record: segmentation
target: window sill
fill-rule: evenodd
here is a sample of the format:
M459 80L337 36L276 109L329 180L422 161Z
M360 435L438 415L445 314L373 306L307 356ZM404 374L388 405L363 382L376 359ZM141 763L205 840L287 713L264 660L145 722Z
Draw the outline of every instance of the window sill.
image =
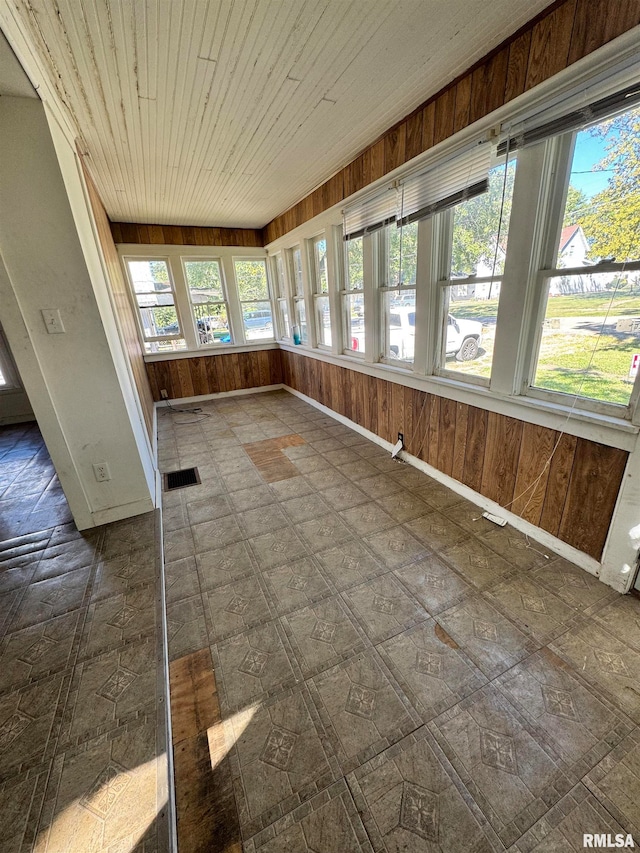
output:
M279 348L279 344L273 340L265 340L263 343L257 343L204 347L193 350L186 349L174 352L162 353L144 354L144 362L152 362L211 356L242 352L248 352L264 350L270 350Z
M444 397L482 409L526 422L629 451L634 449L640 428L627 420L577 409L571 410L568 406L521 396L504 396L492 391L488 388L449 378L435 375L425 376L409 370L380 362L373 364L342 355L335 356L315 349L280 344L282 349L291 352L300 352L309 357L326 361L383 379Z

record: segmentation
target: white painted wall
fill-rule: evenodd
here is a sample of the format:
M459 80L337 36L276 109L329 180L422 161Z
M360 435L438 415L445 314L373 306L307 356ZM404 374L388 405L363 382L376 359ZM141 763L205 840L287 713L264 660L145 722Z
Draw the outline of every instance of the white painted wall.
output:
M154 492L149 480L149 467L143 463L136 435L114 359L117 341L108 338L78 234L42 103L35 99L4 97L0 99L0 240L0 320L78 527L82 529L150 510L154 505ZM59 308L66 333L48 335L40 310ZM92 464L106 461L111 471L111 481L99 483L95 480Z

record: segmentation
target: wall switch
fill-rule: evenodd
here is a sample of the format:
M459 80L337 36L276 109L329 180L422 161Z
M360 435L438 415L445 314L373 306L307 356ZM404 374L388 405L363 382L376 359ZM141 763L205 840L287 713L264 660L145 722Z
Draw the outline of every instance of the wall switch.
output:
M60 311L59 309L42 309L41 312L45 325L49 334L60 334L65 333L65 328L61 318Z
M102 462L98 463L94 463L93 466L94 474L97 481L100 482L109 481L111 478L109 468L106 462Z
M168 398L168 394L166 389L161 389L160 391L160 395L162 399L167 400Z

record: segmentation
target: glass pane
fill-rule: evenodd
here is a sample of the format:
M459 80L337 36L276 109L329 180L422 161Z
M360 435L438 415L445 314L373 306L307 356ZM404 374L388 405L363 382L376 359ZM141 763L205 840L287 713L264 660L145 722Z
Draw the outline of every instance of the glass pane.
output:
M251 340L268 338L273 339L273 322L270 302L255 302L253 303L245 303L242 305L245 336L247 340Z
M619 263L640 259L640 206L638 200L637 140L640 133L640 107L577 133L557 259L557 268L588 266L604 259L614 259Z
M219 262L215 260L205 261L184 261L185 273L192 303L200 303L225 301Z
M316 274L316 293L328 293L327 265L326 250L326 238L321 238L314 241L315 270Z
M489 187L488 192L457 205L453 210L452 247L450 262L451 278L474 276L483 277L503 274L506 255L513 189L516 167L515 156L509 163L494 167L489 172Z
M308 330L306 318L306 309L304 300L300 299L295 301L295 308L296 322L299 328L301 342L305 344L308 343Z
M227 307L225 303L194 304L193 308L197 326L199 343L203 345L217 343L231 343L232 341L227 312Z
M613 403L628 404L633 384L634 358L640 351L640 272L622 273L595 273L550 278L549 294L534 385L541 388Z
M347 241L346 246L346 264L345 285L347 290L363 290L363 237Z
M161 260L130 261L127 262L135 294L136 293L171 291L171 286L166 262Z
M445 323L446 336L445 351L443 367L454 372L490 379L497 317L500 282L456 285L444 288L445 309L447 318Z
M291 337L288 306L286 300L283 299L278 302L280 312L281 328L282 337L287 338Z
M234 262L236 278L240 300L243 301L248 300L269 299L267 280L266 267L264 259L258 260L237 260Z
M157 307L140 307L140 314L145 338L167 336L176 336L180 334L180 328L175 307L171 306L161 306Z
M323 296L316 299L316 309L318 329L318 343L330 346L332 341L331 332L331 324L329 298Z
M303 284L301 254L301 249L297 247L292 250L292 259L293 275L295 291L295 295L301 297L304 295Z
M345 309L346 331L345 348L354 351L362 353L365 351L364 303L364 295L360 293L355 295L346 295L344 305Z
M277 288L277 293L280 299L286 298L285 282L284 277L284 269L282 257L280 254L275 257L275 264Z
M387 237L387 272L385 285L390 287L405 286L415 286L416 278L417 248L418 222L414 222L401 228L394 225L388 227L386 231Z
M171 291L164 293L136 293L136 300L139 308L158 306L174 306L174 298L173 293Z
M384 357L391 359L397 359L407 362L412 362L414 357L415 335L415 291L409 290L402 292L391 292L385 294L385 348Z

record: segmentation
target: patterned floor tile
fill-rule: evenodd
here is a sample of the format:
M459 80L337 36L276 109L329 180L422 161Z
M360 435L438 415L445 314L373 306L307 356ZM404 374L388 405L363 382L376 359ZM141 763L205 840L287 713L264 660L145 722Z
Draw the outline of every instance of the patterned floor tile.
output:
M393 517L383 510L381 506L376 502L370 501L370 502L344 510L339 513L340 516L358 536L364 536L374 532L383 530L396 525L397 521Z
M429 618L429 614L414 600L409 596L393 574L389 573L350 588L341 594L350 608L356 620L364 632L374 644L378 643L407 629Z
M419 517L427 515L433 512L433 508L427 503L415 494L403 492L376 498L377 503L390 515L398 522L403 523Z
M76 611L19 631L7 635L0 645L0 693L4 693L63 670L70 664L75 646L76 632L79 625L82 611Z
M299 475L288 479L272 483L268 487L273 495L277 500L282 502L296 498L302 497L313 492L313 488L302 475ZM286 451L298 451L313 452L307 446L303 446L288 448L283 452L292 459L299 457L292 456Z
M116 595L125 593L130 589L140 585L149 584L155 582L157 557L154 549L141 549L109 559L101 559L98 563L92 587L91 600L93 602Z
M164 569L166 602L171 603L200 594L200 587L199 576L196 567L196 561L194 557L188 557L177 561L165 564Z
M387 567L378 562L359 540L348 540L337 547L320 553L316 555L326 574L336 589L343 590L374 577L387 572Z
M384 850L388 853L422 853L426 851L449 851L457 853L489 853L503 848L481 812L458 781L448 761L426 729L422 727L348 775L348 782L359 810L364 817L365 826L376 850Z
M434 615L460 602L467 596L476 591L448 566L443 563L435 554L431 554L418 562L395 570L395 575L430 614Z
M201 595L196 595L191 598L181 600L168 604L166 609L168 646L169 659L172 660L205 647L209 641L203 602Z
M508 562L520 569L526 570L545 565L549 559L553 559L554 555L541 544L529 538L509 525L502 528L493 527L489 530L480 534L483 541L497 553L504 557Z
M425 723L429 720L451 707L486 683L487 679L476 667L438 623L431 619L379 645L377 650Z
M202 500L197 500L186 503L186 508L187 516L191 526L215 520L231 514L235 510L229 499L224 495L220 495L215 497L208 497Z
M413 491L435 509L442 511L451 506L459 502L460 496L442 484L432 479L425 475L423 485Z
M501 579L513 574L514 567L473 536L467 536L466 540L459 543L449 548L445 548L440 551L442 558L464 577L467 581L479 589L483 589Z
M584 779L586 785L629 834L631 832L636 840L640 838L640 820L638 806L638 800L640 793L640 730L636 729L600 762Z
M504 581L493 587L486 594L487 599L503 612L525 632L529 634L542 644L546 644L562 634L577 622L582 620L581 614L545 588L533 582L528 576L519 575Z
M439 614L437 618L439 622L484 673L488 678L494 678L539 648L539 644L529 638L487 602L480 598L471 598Z
M271 505L277 500L276 496L272 490L266 485L254 487L233 492L228 496L235 513L240 513L248 510Z
M79 664L74 671L71 688L64 715L64 721L60 737L61 747L113 730L147 706L155 707L156 681L156 669L155 665L156 649L155 638L129 644L123 648L106 653Z
M590 620L584 624L570 630L550 645L551 650L568 662L578 671L607 694L625 713L629 714L636 723L640 723L640 692L637 687L640 682L640 653L629 647Z
M474 536L480 536L488 534L495 530L496 528L494 523L483 517L483 509L470 501L460 499L453 505L448 506L443 513L450 520L454 522Z
M600 609L608 603L619 598L619 594L609 587L602 583L594 576L563 559L559 558L551 562L546 561L543 565L531 571L531 577L534 582L543 584L559 597L576 609L585 610L595 605Z
M47 621L55 617L78 608L83 602L85 592L90 575L90 568L82 568L56 577L31 584L23 596L17 611L10 624L9 630L14 631L43 621Z
M324 490L319 493L325 501L334 511L338 511L350 508L368 502L371 498L363 492L354 484L349 484L345 486L338 486Z
M325 788L341 775L335 758L332 754L317 712L306 687L302 685L250 708L222 723L227 743L232 749L230 756L242 833L245 838L251 837Z
M615 847L616 836L620 834L624 843L626 836L623 829L600 803L585 788L582 784L578 784L554 806L509 849L509 853L582 853L585 849L586 834L591 836L591 845L595 847L593 834L604 835L611 835Z
M452 546L468 538L468 533L449 519L442 513L434 511L432 514L407 522L405 526L422 542L430 549L439 551Z
M629 595L617 597L610 605L596 609L593 616L607 631L637 651L640 651L640 601L634 596Z
M49 759L55 746L59 721L69 685L70 675L68 671L42 680L4 695L0 697L0 781L15 773L19 773L31 764L39 764Z
M50 765L48 763L40 768L12 777L0 785L0 825L4 829L0 835L0 853L16 853L32 849L37 830L37 823L44 796Z
M255 562L244 541L221 548L196 555L196 564L201 588L203 592L222 586L239 579L251 576L255 573Z
M261 570L272 568L308 554L308 549L301 539L290 526L274 532L247 540Z
M319 568L316 560L312 557L305 557L299 560L271 569L265 570L262 574L274 608L278 615L283 615L292 611L301 609L333 594L334 590L329 586Z
M50 545L46 548L38 564L33 580L38 581L58 576L73 570L87 567L93 564L96 558L95 543L90 539L86 542L84 538L81 537L59 544Z
M358 488L367 494L371 500L375 500L389 495L403 493L403 486L392 477L387 474L381 473L376 469L376 474L357 482Z
M340 486L344 488L350 481L341 474L338 470L327 465L326 461L319 457L322 461L322 465L311 471L305 473L306 478L312 487L318 491ZM297 460L297 467L300 468L300 463L304 460Z
M339 596L334 596L311 606L293 612L282 618L283 626L303 675L307 678L333 666L360 651L368 645L363 636L358 630L352 616Z
M399 525L366 537L362 540L371 548L376 556L390 569L395 569L407 564L419 561L427 555L429 549L411 534L405 527Z
M314 553L326 550L339 543L350 539L353 535L349 529L335 513L329 513L323 516L296 525L296 529Z
M495 684L536 730L538 738L550 745L557 755L561 757L569 772L580 778L599 761L632 730L633 724L602 695L593 691L566 663L545 648L498 678Z
M419 725L419 718L388 673L384 671L381 661L372 650L360 654L316 676L308 683L323 723L329 734L343 771L348 772L401 738Z
M273 505L256 509L246 511L237 515L239 521L242 528L245 532L246 537L256 537L271 532L289 525L289 520L280 507L280 506L274 503Z
M195 554L199 554L241 541L245 536L235 517L230 515L217 520L195 525L191 529L193 536ZM165 559L174 560L173 556L169 554ZM187 553L182 556L192 556Z
M286 851L305 853L373 853L372 847L350 793L345 780L340 780L309 800L289 814L272 824L245 844L245 853L282 853Z
M572 787L564 772L561 765L546 752L531 734L514 710L489 687L484 687L428 724L440 745L471 794L504 844L512 844Z
M41 828L33 853L56 853L62 849L71 853L87 853L94 850L121 851L135 850L145 853L158 850L158 817L166 802L159 795L159 778L167 772L165 755L156 758L155 721L143 719L113 739L97 738L56 757L46 793Z
M89 605L79 652L80 660L90 657L116 647L136 638L153 633L156 626L155 588L151 585L137 587L125 593L99 600Z
M312 494L304 495L284 501L281 505L289 519L295 524L314 519L327 514L331 511L331 507L319 494L313 493Z
M275 615L265 593L261 578L257 574L204 593L203 597L209 630L210 640L213 643L268 621Z
M358 460L342 463L338 466L341 473L353 482L358 482L373 477L379 476L378 469L365 459L357 458Z
M277 620L268 623L214 645L211 649L222 709L225 714L230 713L268 695L302 680L300 671L283 629Z

